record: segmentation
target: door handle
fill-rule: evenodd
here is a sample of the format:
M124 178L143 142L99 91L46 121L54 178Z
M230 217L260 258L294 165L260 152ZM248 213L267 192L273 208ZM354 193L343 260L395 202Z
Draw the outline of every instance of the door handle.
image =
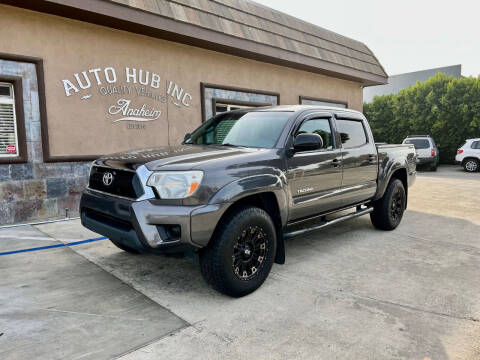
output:
M341 160L340 160L336 158L337 159L333 159L332 161L332 165L333 167L337 167L341 164Z

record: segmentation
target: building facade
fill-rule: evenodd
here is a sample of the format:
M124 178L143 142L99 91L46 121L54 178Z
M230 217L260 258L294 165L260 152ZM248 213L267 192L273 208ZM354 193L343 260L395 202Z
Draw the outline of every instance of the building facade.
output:
M364 88L364 102L368 103L372 102L375 96L380 96L394 94L398 94L402 89L406 89L414 85L418 82L424 82L426 81L438 73L442 73L457 78L461 78L461 65L450 66L437 68L395 75L388 77L388 84L368 87Z
M0 39L0 225L50 218L76 215L80 195L87 183L90 162L101 155L138 148L164 146L180 143L186 134L215 114L241 107L307 103L327 104L362 110L362 87L386 83L387 75L375 57L364 44L246 0L154 0L146 1L124 0L55 0L21 1L0 1L2 32Z

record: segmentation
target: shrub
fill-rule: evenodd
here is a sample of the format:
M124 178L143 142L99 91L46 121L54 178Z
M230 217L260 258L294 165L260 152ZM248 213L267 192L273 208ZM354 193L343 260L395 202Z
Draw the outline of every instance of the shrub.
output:
M457 149L469 138L480 137L480 77L456 78L442 74L438 74L425 82L417 84L394 95L376 96L372 102L364 105L364 112L372 128L376 142L401 143L406 136L414 134L430 134L439 146L441 163L453 163Z

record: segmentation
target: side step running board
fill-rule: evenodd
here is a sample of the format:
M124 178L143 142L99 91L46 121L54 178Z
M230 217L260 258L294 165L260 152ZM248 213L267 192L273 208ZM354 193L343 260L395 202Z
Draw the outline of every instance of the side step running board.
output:
M374 210L373 207L367 207L369 208L357 210L356 212L348 214L344 216L328 221L324 221L320 224L298 230L284 234L284 238L287 239L291 238L324 228L341 222L371 213Z

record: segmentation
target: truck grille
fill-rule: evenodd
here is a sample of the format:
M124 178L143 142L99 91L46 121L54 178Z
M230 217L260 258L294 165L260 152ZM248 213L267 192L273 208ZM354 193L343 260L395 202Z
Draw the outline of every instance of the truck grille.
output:
M89 188L91 189L100 191L114 195L134 199L138 198L143 195L144 191L140 181L136 173L129 171L93 166L90 174L89 183ZM104 175L109 172L112 175Z

